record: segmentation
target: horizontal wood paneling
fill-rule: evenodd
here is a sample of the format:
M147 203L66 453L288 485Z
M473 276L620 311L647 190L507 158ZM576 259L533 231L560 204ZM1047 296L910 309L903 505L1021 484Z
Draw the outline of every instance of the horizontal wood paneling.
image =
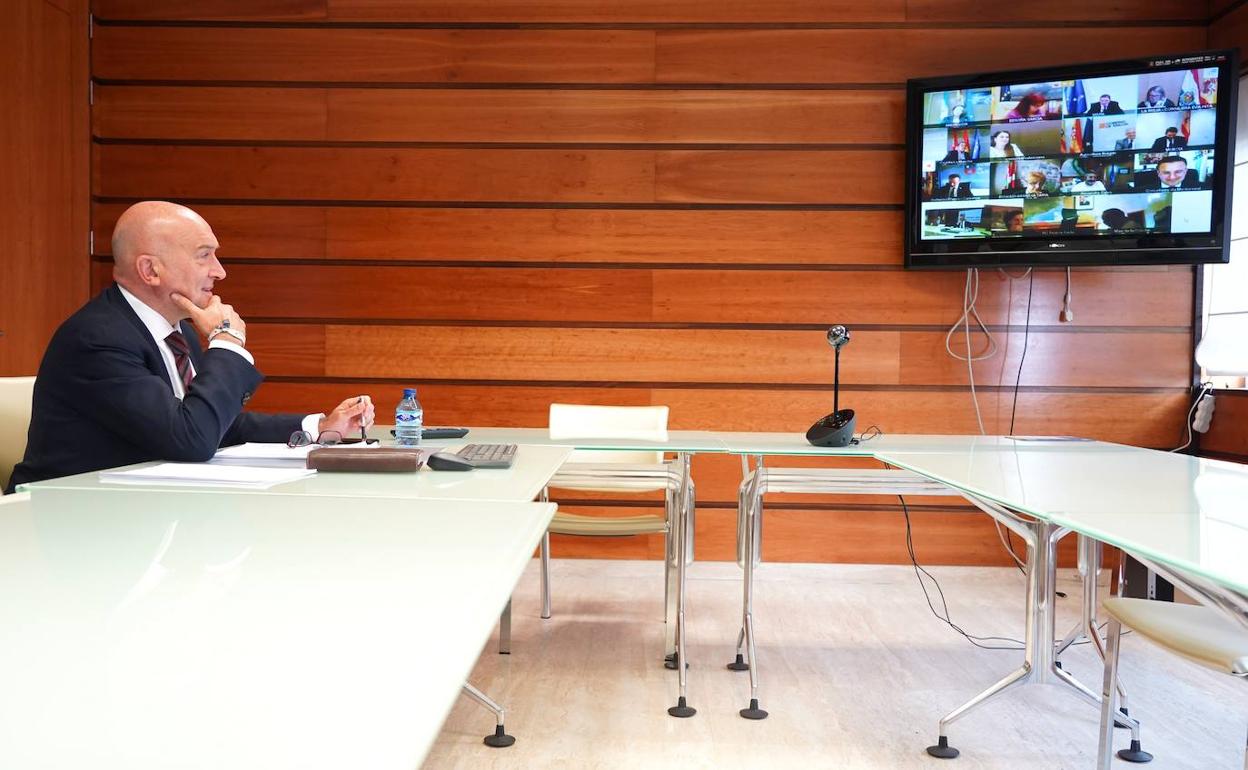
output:
M654 91L596 90L255 88L103 86L96 88L95 134L106 138L427 142L765 143L899 144L904 140L902 90L664 90Z
M257 139L272 140L328 140L328 97L326 89L96 86L93 112L93 132L97 137L116 138L208 139L227 140Z
M657 33L656 74L661 83L899 83L913 77L1071 63L1073 51L1095 52L1091 59L1107 59L1199 49L1207 44L1204 27L1159 27L1129 28L1097 27L1068 28L1028 25L1003 29L797 30L661 30Z
M227 81L458 83L900 83L910 77L999 68L1004 60L1017 67L1069 63L1068 50L1096 50L1101 58L1167 53L1205 46L1204 27L943 29L605 30L521 30L144 28L100 26L93 49L95 76L107 79Z
M651 202L655 200L655 157L648 151L595 150L503 150L147 146L97 146L97 195L126 197L229 198L337 200L517 201Z
M1014 23L1023 22L1045 22L1056 18L1086 21L1103 21L1136 22L1154 20L1186 20L1203 23L1208 17L1209 10L1204 0L1148 0L1088 2L1084 0L1048 0L1007 4L984 2L977 0L907 0L907 20L919 22L945 23L953 21L996 22Z
M865 204L895 204L902 200L903 154L899 151L862 152L858 151L795 152L775 151L673 151L656 153L656 199L665 202L700 203L825 203L834 201Z
M862 301L865 296L890 302L889 324L948 325L957 319L966 280L961 273L922 273L895 271L718 270L569 268L357 266L343 265L227 264L227 278L216 289L247 318L590 322L739 325L764 316L767 324L825 325L830 318L849 325L871 325L881 320L879 303ZM1036 272L1030 321L1033 328L1082 326L1169 327L1184 331L1191 318L1191 295L1175 291L1187 274L1086 269L1072 274L1076 291L1115 297L1115 301L1082 307L1075 324L1064 324L1058 319L1066 284L1060 271ZM987 324L1024 324L1029 280L1012 281L997 273L982 278L978 310ZM96 287L101 288L111 280L111 262L96 262ZM953 339L955 349L965 349L963 336ZM532 302L530 292L540 294L542 302Z
M96 0L97 14L110 19L223 19L260 21L299 18L326 18L336 21L493 23L504 22L529 23L660 23L709 21L717 23L852 21L873 22L905 20L906 0L885 0L867 5L853 0L770 0L766 4L738 0L530 0L450 0L411 2L404 0L273 0L265 5L244 0L213 0L188 4L171 0Z
M265 362L264 369L271 375L352 378L689 383L822 385L828 381L830 364L823 332L704 329L558 328L537 327L336 325L251 323L248 343ZM1187 383L1186 335L1181 333L1085 333L1073 334L1032 334L1021 385L1092 387L1112 382L1124 387L1175 388ZM956 385L965 383L966 366L944 354L941 332L868 332L857 333L852 354L842 356L842 382L857 385ZM1023 334L1014 332L1002 356L975 364L978 385L1014 385ZM292 360L286 347L306 336L324 339L325 358ZM1154 361L1147 367L1137 366L1143 360Z
M242 192L256 199L478 201L629 203L774 203L819 204L837 200L863 204L898 204L901 200L901 151L709 151L337 148L230 147L123 145L97 146L97 195L116 197L231 198Z
M246 28L117 27L100 25L96 30L93 49L94 76L106 79L225 81L486 83L491 82L550 83L633 83L654 81L654 32L647 30L561 30Z
M106 19L161 20L182 19L268 21L311 20L405 22L495 23L500 22L533 23L686 23L935 22L993 22L1048 21L1056 18L1092 21L1204 20L1208 12L1205 3L1174 0L1128 3L1117 0L1048 0L1044 3L986 4L969 0L887 0L867 4L853 0L770 0L764 3L735 0L459 0L414 3L407 0L199 0L193 4L178 0L95 0L96 15ZM1214 0L1215 10L1230 4L1231 0Z
M545 427L551 402L615 405L669 405L672 429L801 432L831 409L830 390L609 387L549 385L461 385L425 383L414 378L406 384L417 385L429 425L498 425L510 427ZM1153 447L1177 446L1187 405L1185 390L1154 393L1118 393L1111 391L1076 393L1020 391L1014 432L1023 435L1041 435L1062 432L1107 441ZM887 433L977 433L972 405L965 387L938 391L867 391L847 389L842 398L857 411L863 428L875 424ZM346 380L333 382L265 382L248 405L260 411L324 411L352 393L369 393L376 401L379 422L389 422L404 385ZM709 500L731 500L740 477L739 463L702 455L697 456L700 495ZM978 394L987 432L994 434L1009 433L1013 392L986 390ZM257 361L263 371L271 370L266 355ZM802 458L786 458L775 462L800 465Z
M900 264L902 214L898 211L710 211L424 209L335 207L227 206L195 206L212 225L222 245L223 256L300 259L319 258L343 260L412 260L762 264ZM113 223L125 207L116 203L95 205L96 253L108 254Z
M1225 12L1232 7L1238 4L1242 4L1242 0L1208 0L1208 12L1211 19ZM1214 19L1215 23L1218 20Z
M200 0L190 3L179 0L92 0L92 8L95 15L102 19L160 20L180 20L187 19L218 20L225 19L263 21L321 20L327 17L327 0Z
M1248 462L1248 391L1223 392L1216 392L1214 416L1208 432L1199 438L1200 451L1242 456Z
M1210 48L1232 48L1239 51L1241 71L1245 64L1245 55L1248 51L1248 5L1241 5L1217 20L1209 29L1208 43Z

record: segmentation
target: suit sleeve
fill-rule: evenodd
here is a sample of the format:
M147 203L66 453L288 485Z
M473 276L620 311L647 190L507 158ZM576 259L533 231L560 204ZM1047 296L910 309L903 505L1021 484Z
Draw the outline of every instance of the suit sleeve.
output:
M292 433L302 428L302 420L307 415L293 414L270 414L251 412L240 412L221 441L221 447L250 441L272 443L280 443L288 441Z
M183 400L178 400L164 377L151 373L144 359L142 339L135 333L120 332L115 325L79 331L70 343L72 367L61 383L69 390L62 395L81 410L85 419L96 421L144 450L149 455L171 461L197 462L210 459L242 411L243 402L264 378L257 369L237 354L219 348L205 352L197 374Z

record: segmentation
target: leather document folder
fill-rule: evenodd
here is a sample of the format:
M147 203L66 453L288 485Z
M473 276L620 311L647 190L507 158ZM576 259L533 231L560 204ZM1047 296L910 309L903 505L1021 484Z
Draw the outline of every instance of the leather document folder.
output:
M353 448L334 447L315 449L307 454L306 468L324 472L416 472L423 464L425 455L420 449L395 447Z

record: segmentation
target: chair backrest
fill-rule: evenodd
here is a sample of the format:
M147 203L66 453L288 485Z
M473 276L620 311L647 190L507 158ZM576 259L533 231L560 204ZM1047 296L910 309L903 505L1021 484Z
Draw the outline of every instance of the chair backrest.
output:
M587 405L551 403L549 415L549 432L552 440L580 438L667 441L668 406L646 406L642 407ZM660 463L663 459L663 452L636 451L576 450L569 459L570 462L643 464Z
M27 434L31 417L33 391L35 376L26 377L0 377L0 491L7 486L14 466L22 460L26 446Z

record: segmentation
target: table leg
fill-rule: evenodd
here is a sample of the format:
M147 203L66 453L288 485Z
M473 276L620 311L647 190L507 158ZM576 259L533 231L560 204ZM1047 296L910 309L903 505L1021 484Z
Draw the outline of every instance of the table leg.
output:
M509 599L500 617L499 628L499 654L510 655L511 639L512 601Z
M737 558L740 566L744 569L745 560L747 556L746 544L748 535L747 518L748 514L747 505L747 500L753 485L754 476L749 467L748 458L742 455L742 481L738 489ZM745 671L749 669L749 665L745 661L743 653L745 638L745 626L743 622L740 628L735 649L735 657L733 661L726 665L727 669L734 671ZM747 601L743 596L743 616Z
M679 503L678 491L669 486L665 495L668 531L665 537L664 593L665 621L664 661L670 663L669 668L673 668L676 652L677 598L678 588L677 584L678 570L677 562L679 531L681 517L678 511Z
M750 706L739 711L741 717L753 720L765 719L769 714L759 706L759 672L757 663L753 615L753 592L754 570L761 544L758 536L762 507L762 495L764 474L763 457L757 457L757 466L745 499L745 540L744 565L742 631L750 682Z
M498 748L510 746L515 743L515 737L506 734L504 723L504 709L484 693L466 681L463 685L463 692L478 703L494 713L496 717L496 728L494 733L485 737L483 741L487 746Z
M1028 546L1025 648L1023 665L986 690L952 711L940 720L938 743L926 749L930 755L945 759L957 757L960 751L948 744L948 727L954 722L1008 689L1024 683L1058 683L1068 686L1070 691L1099 708L1101 699L1082 685L1058 665L1055 654L1056 542L1069 531L1046 522L1026 520L990 502L967 496L971 502L1024 536ZM1133 736L1138 736L1138 722L1120 713L1118 718L1132 728Z
M1055 666L1062 668L1060 657L1071 645L1082 639L1087 639L1104 663L1106 651L1100 635L1096 620L1099 603L1097 577L1101 569L1101 546L1099 542L1079 533L1078 540L1079 567L1083 580L1082 617L1057 646L1055 657ZM1121 682L1117 681L1117 688L1119 709L1123 715L1129 715L1127 696ZM1115 721L1116 727L1126 727L1130 725L1120 721ZM1074 681L1074 686L1083 687Z
M689 540L690 510L692 503L692 492L690 474L690 454L681 452L677 458L681 472L680 488L678 501L679 519L677 546L677 559L676 664L679 686L678 704L668 709L668 713L673 717L687 718L695 715L697 710L687 705L687 670L685 660L687 643L685 613L687 565L686 553Z

